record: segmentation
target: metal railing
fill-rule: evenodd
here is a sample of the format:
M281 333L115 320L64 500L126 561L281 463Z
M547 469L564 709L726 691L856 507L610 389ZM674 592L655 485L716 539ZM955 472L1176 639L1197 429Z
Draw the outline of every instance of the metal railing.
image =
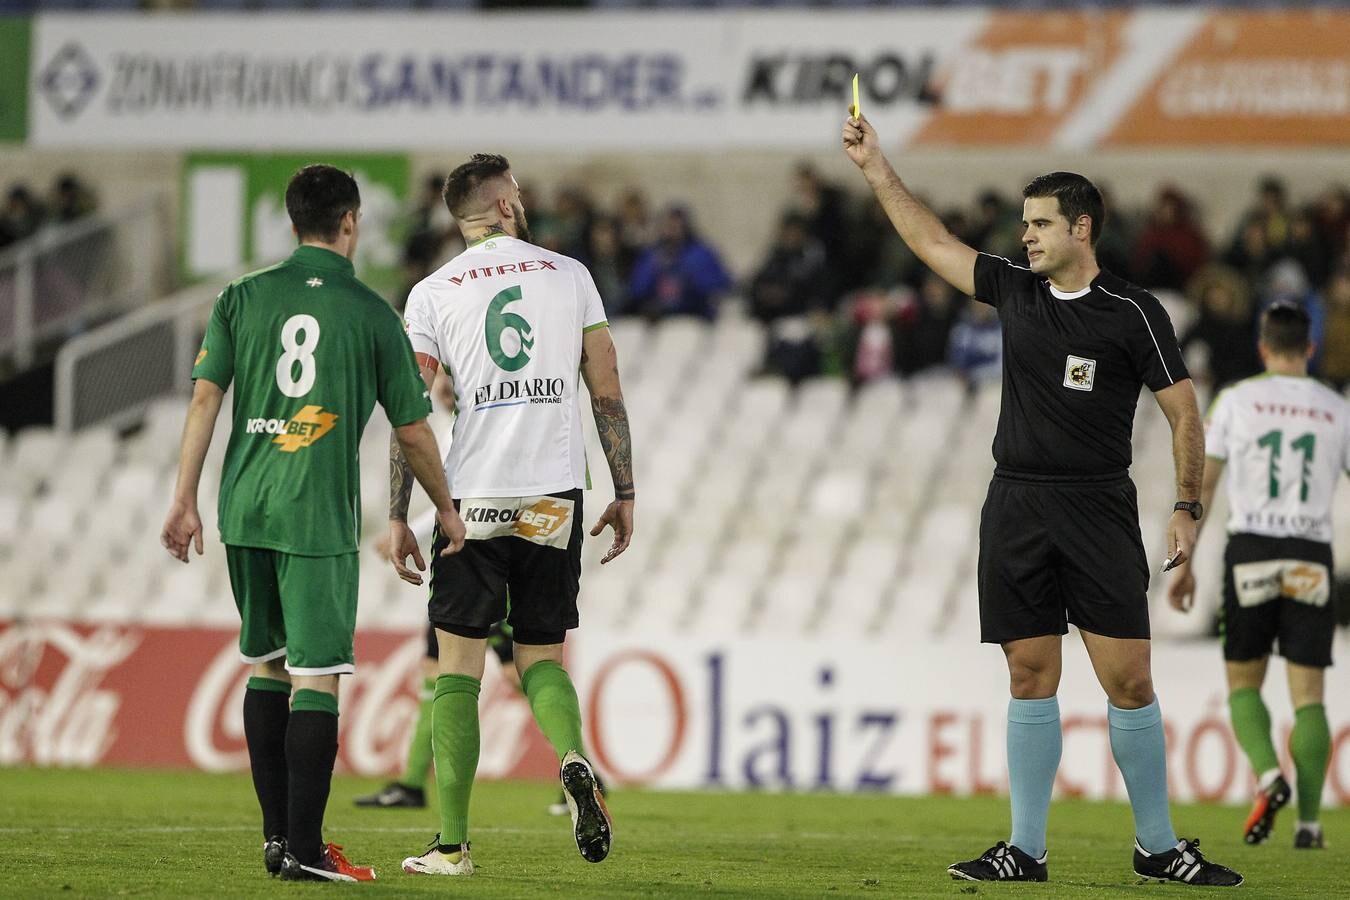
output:
M185 289L165 300L151 304L92 331L77 336L64 344L56 356L54 399L56 428L67 433L95 425L126 427L137 423L154 400L171 395L191 395L190 373L216 296L222 285L216 281Z
M35 363L40 346L75 333L99 321L155 299L171 289L174 241L170 231L168 205L164 196L154 196L112 214L98 214L65 226L46 228L33 237L0 252L0 357L13 371L23 371Z

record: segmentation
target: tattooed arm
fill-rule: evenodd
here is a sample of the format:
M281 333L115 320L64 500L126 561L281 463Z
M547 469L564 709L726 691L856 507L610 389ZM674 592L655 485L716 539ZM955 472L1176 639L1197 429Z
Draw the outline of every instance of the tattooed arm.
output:
M597 537L608 524L614 529L613 544L601 563L607 563L627 549L632 539L635 490L632 462L631 436L619 378L616 351L608 328L598 328L584 334L581 370L592 398L592 408L601 444L607 459L616 497L590 532Z
M421 576L407 567L406 558L411 555L418 571L425 571L425 565L415 538L406 521L414 478L426 490L436 509L437 523L448 545L442 555L448 555L462 548L465 530L452 501L435 436L426 419L393 429L390 446L390 551L393 564L400 578L413 584L422 584ZM429 365L423 365L420 371L429 390L435 378L436 366L434 361Z

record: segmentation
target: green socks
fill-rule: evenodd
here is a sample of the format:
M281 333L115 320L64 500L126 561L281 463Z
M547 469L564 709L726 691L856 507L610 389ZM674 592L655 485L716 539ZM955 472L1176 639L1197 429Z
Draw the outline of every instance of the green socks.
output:
M1267 772L1279 768L1279 760L1272 740L1270 715L1258 688L1242 688L1232 692L1229 697L1229 706L1232 725L1238 742L1248 759L1254 773L1258 779Z
M560 664L549 659L534 664L522 676L521 687L529 702L534 718L560 760L571 750L582 753L581 718L577 694L568 673Z
M440 805L441 826L440 843L445 845L467 842L469 803L480 752L478 701L481 686L479 680L464 675L442 674L436 680L432 716L432 742L436 767L436 782Z
M1290 738L1290 750L1296 771L1298 809L1300 823L1314 823L1318 821L1324 782L1329 762L1331 746L1330 730L1323 703L1305 705L1295 711L1294 725Z
M419 711L410 745L404 770L398 782L402 785L415 788L424 788L428 772L433 759L432 733L433 729L432 715L437 679L429 678L424 681L420 697Z

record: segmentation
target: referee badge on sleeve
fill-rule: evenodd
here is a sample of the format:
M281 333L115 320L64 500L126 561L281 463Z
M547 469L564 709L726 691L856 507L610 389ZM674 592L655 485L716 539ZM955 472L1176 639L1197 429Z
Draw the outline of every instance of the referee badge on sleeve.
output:
M1066 362L1063 386L1072 389L1082 391L1092 391L1097 364L1095 360L1068 355Z

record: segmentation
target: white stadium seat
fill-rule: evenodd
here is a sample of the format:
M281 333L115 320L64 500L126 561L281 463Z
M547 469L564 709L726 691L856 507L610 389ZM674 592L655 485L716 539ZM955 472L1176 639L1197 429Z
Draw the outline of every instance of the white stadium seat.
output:
M767 331L732 304L714 326L692 318L649 323L625 318L612 323L632 422L638 490L636 539L626 554L601 567L612 533L584 541L580 610L583 627L657 639L664 635L715 637L742 634L827 641L861 638L889 641L938 636L967 640L978 634L977 523L992 467L990 447L1001 400L997 384L970 393L949 373L869 383L854 390L842 379L812 378L794 388L784 378L760 376ZM63 616L94 622L132 622L236 628L238 621L214 520L230 416L219 421L198 495L209 547L187 567L168 558L157 537L169 502L186 401L173 397L150 405L140 429L124 439L99 428L68 437L44 428L27 428L0 440L0 617ZM377 409L360 445L364 532L358 627L417 632L426 622L426 589L405 585L371 549L386 524L388 422ZM1134 439L1135 470L1167 472L1168 478L1138 478L1143 534L1152 565L1157 566L1171 490L1171 431L1155 404L1141 401ZM1223 540L1207 535L1196 563L1204 574L1198 612L1183 617L1166 607L1166 579L1154 578L1150 601L1157 636L1190 637L1204 632L1217 603ZM585 494L585 526L589 529L613 494L585 397L581 413L594 488ZM1335 505L1338 558L1350 559L1350 504ZM438 410L433 425L443 435L451 420ZM419 489L413 512L426 507Z

